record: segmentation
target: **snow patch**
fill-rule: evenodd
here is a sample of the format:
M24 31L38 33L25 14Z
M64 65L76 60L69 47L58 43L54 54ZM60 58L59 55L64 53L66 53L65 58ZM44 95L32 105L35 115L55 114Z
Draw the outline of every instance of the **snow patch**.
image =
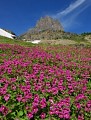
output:
M31 43L36 44L40 43L42 41L40 40L34 40L32 41L31 42Z
M7 37L12 39L16 36L12 34L7 32L7 31L4 30L0 28L0 36L1 36Z

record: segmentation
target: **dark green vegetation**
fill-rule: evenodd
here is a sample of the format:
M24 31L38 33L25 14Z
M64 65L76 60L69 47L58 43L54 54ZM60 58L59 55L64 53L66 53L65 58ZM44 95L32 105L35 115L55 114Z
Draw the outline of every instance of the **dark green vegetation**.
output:
M81 34L82 36L91 35L91 32L85 32Z

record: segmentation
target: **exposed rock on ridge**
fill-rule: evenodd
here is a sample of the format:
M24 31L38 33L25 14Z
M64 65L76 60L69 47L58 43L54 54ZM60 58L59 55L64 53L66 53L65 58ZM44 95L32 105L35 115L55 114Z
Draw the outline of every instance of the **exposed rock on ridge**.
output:
M22 39L30 40L37 39L52 39L50 38L55 39L55 37L56 36L52 35L55 31L55 33L59 31L62 32L64 31L62 26L60 22L59 21L48 16L47 16L43 18L40 18L39 22L38 20L35 27L19 37L23 38ZM52 36L54 37L51 37Z
M49 40L51 41L56 40L61 40L65 39L68 40L83 41L84 39L85 38L81 35L76 34L74 33L66 32L64 31L62 26L60 22L59 21L52 18L48 16L47 16L43 18L40 18L40 20L38 20L35 27L24 34L20 36L20 39L27 41L41 40L41 42L43 42Z
M37 23L35 28L40 31L42 31L45 30L43 31L48 30L57 31L62 30L63 32L63 28L59 21L52 18L48 16L45 17L40 19Z

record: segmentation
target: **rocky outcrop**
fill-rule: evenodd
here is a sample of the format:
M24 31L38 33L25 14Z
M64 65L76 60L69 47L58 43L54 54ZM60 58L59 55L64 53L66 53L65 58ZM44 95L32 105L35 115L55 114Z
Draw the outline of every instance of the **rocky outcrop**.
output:
M38 31L46 31L46 30L59 31L59 30L63 31L63 28L60 22L59 21L52 18L48 16L45 17L40 19L37 23L35 29Z
M62 32L64 31L62 26L60 22L59 21L48 16L47 16L43 18L40 18L40 20L38 20L35 27L24 34L19 37L25 40L29 40L40 39L55 39L56 35L55 37L56 34L53 34L59 32L59 31Z
M24 34L19 37L21 39L26 41L41 40L41 41L46 40L57 40L61 39L61 40L65 39L74 40L80 42L78 41L83 41L84 39L85 38L81 35L76 34L74 33L66 32L64 31L62 26L60 22L59 21L48 16L47 16L43 18L40 18L40 20L38 20L35 27Z

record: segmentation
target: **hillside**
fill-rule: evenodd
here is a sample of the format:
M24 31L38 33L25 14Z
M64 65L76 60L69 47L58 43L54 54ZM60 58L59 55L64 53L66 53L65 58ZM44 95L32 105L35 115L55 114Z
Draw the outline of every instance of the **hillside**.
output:
M52 18L48 16L45 17L39 19L41 20L38 20L35 27L29 30L25 33L19 36L19 39L26 41L28 41L41 40L42 44L43 42L46 43L44 42L48 43L47 42L49 43L49 41L53 43L54 43L53 40L56 40L55 42L57 41L58 44L58 42L57 40L65 40L71 40L77 42L83 42L87 40L85 40L83 35L79 35L74 33L66 32L64 31L63 27L59 21ZM73 43L75 42L70 42ZM61 42L59 41L59 42L59 43Z
M91 32L86 32L88 33L84 33L80 34L84 37L84 39L91 43Z
M29 42L26 44L30 44L28 43L30 42L36 44L40 43L45 44L61 44L63 45L82 44L86 45L84 44L90 45L91 43L91 33L86 33L78 34L69 32L65 32L63 28L63 27L59 21L48 16L44 16L46 17L41 17L37 22L34 28L30 29L25 33L17 37L12 31L4 29L0 29L0 35L5 37L13 39L14 38L18 39L17 40L18 43L18 40L22 40L20 42L24 41L27 42ZM11 41L10 43L12 43Z
M34 46L34 44L25 42L26 41L22 41L17 39L13 39L2 36L0 36L0 44L10 44L15 45L26 46L27 47Z
M27 31L27 32L20 36L21 39L29 40L40 39L56 39L57 36L52 34L56 33L60 31L61 34L63 31L64 31L62 26L60 22L59 21L52 18L48 16L47 16L43 18L40 18L40 20L38 20L35 27Z

